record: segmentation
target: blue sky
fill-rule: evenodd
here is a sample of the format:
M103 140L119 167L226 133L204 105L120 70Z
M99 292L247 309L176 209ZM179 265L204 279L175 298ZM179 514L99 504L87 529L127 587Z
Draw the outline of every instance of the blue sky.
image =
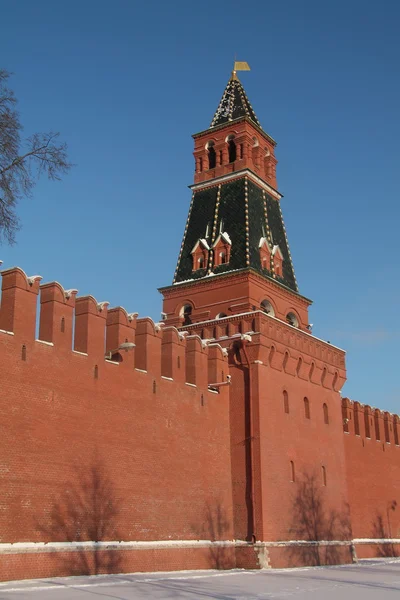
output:
M399 233L400 43L398 33L400 3L394 0L377 3L369 1L260 0L246 3L236 0L226 2L87 0L64 3L44 0L9 2L1 1L0 46L1 65L14 73L11 83L17 95L26 136L35 131L59 130L69 147L69 159L77 165L61 183L40 180L31 199L23 200L17 209L23 225L14 247L0 247L5 269L18 264L30 275L39 273L45 281L57 280L64 286L154 318L159 319L162 299L156 288L171 283L189 204L194 165L191 134L208 127L229 76L234 56L249 62L252 70L240 77L263 128L277 140L278 180L288 237L301 293L315 301L310 311L314 334L347 350L348 381L343 392L352 398L399 413L398 346L400 341L399 308Z

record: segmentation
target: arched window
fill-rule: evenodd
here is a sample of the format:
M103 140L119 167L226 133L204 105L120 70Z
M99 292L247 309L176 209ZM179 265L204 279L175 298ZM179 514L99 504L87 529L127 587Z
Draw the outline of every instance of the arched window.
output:
M220 264L226 264L227 262L227 256L226 251L221 251L219 255L220 259Z
M26 346L24 345L22 346L21 359L24 361L26 361L27 352L26 350Z
M65 331L65 319L63 316L61 319L60 328L60 330L63 334Z
M369 415L367 409L367 407L364 407L364 420L365 430L365 434L367 438L371 438L370 428Z
M95 365L94 368L94 379L98 379L98 365Z
M203 168L203 158L201 157L199 157L199 163L198 161L199 167L199 172L202 172Z
M284 412L287 414L289 414L289 401L288 394L286 390L284 390L283 393L284 408Z
M296 316L293 312L289 312L286 316L286 319L287 323L295 327L298 327L299 325L298 320Z
M215 318L217 319L221 319L226 317L227 315L225 313L221 312L222 313L218 313Z
M265 300L262 301L260 307L263 312L271 316L275 316L275 314L274 309L272 305L269 301L265 299Z
M180 312L180 316L183 317L183 325L189 325L192 323L191 316L192 310L192 306L189 304L187 304L182 307Z
M235 162L237 154L236 150L236 146L233 135L229 135L227 139L228 149L228 155L229 163Z
M198 258L198 268L200 269L204 268L204 257L202 256Z
M306 419L310 419L310 406L309 401L307 397L304 397L304 409L305 417Z
M322 476L323 486L326 486L327 484L327 477L326 470L325 466L322 466Z
M297 375L299 375L302 366L303 360L301 357L299 357L297 365L296 370Z
M216 167L216 152L214 147L214 143L215 142L212 141L208 142L206 148L207 148L208 156L208 165L209 169L212 169Z
M324 403L323 406L323 410L324 422L325 424L329 424L329 420L328 407L326 403Z
M295 469L294 462L292 461L290 461L290 480L291 482L295 482Z

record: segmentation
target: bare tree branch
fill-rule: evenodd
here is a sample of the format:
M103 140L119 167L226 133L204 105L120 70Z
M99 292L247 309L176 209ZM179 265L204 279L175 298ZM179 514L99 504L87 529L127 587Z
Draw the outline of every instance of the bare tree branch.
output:
M22 142L21 137L22 127L16 107L17 101L13 92L8 86L9 72L0 68L0 243L3 239L10 243L14 243L16 231L20 228L19 220L16 214L16 207L18 200L31 195L37 179L42 175L46 175L50 180L60 180L62 175L67 173L73 164L68 162L66 143L58 143L59 134L54 132L44 133L36 133Z

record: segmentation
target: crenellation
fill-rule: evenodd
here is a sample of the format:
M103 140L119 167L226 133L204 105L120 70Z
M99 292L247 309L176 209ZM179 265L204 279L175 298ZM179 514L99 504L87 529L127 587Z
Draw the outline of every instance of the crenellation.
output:
M161 353L161 372L162 376L176 380L176 381L185 382L186 366L186 336L181 335L176 328L172 326L163 328L163 332Z
M353 401L348 398L342 398L342 404L343 426L344 431L355 435L365 439L370 439L374 441L391 444L395 446L399 446L399 431L398 427L399 421L399 416L395 414L361 403L357 401Z
M217 383L226 381L226 377L228 374L228 358L221 345L216 343L210 343L208 346L208 384Z
M0 329L14 332L16 335L21 336L28 340L34 340L36 329L37 297L39 293L39 287L42 277L38 275L28 277L23 270L17 267L2 271L2 291L0 315Z
M137 313L132 313L128 314L126 310L122 307L114 307L107 310L106 331L106 353L112 358L133 368L135 364L135 356L136 346L122 349L120 345L129 344L135 344L136 334Z
M136 339L135 362L135 367L148 372L154 376L161 377L161 356L162 328L156 325L152 319L148 317L137 319L136 326Z
M186 337L186 382L193 384L200 388L207 388L208 384L208 347L204 344L198 335L191 335Z
M75 324L74 349L81 352L84 352L93 357L104 359L105 355L106 323L108 302L104 302L98 303L93 296L85 296L83 297L76 297L75 302Z
M68 350L72 350L73 324L74 319L75 299L78 290L70 290L66 291L58 282L52 282L40 285L40 309L39 332L39 339L44 341L53 342L57 347L64 348Z

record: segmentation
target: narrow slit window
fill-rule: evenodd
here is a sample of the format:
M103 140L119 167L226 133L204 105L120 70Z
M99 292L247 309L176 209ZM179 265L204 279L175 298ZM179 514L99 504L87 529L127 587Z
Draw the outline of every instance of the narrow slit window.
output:
M286 390L284 390L283 394L284 408L284 412L287 414L289 414L289 401L288 394Z
M61 319L60 329L61 333L64 333L65 331L65 319L63 316Z
M295 469L294 462L292 461L290 461L290 480L291 482L295 482Z
M24 344L22 347L21 357L22 361L26 361L26 356L27 354L26 347Z
M306 419L310 419L310 405L309 401L307 397L305 397L304 400L304 411L305 417Z
M327 477L326 470L325 466L322 466L322 476L323 486L326 486L327 484Z
M324 422L325 424L329 424L329 418L328 407L326 403L324 403L323 406L323 412Z

